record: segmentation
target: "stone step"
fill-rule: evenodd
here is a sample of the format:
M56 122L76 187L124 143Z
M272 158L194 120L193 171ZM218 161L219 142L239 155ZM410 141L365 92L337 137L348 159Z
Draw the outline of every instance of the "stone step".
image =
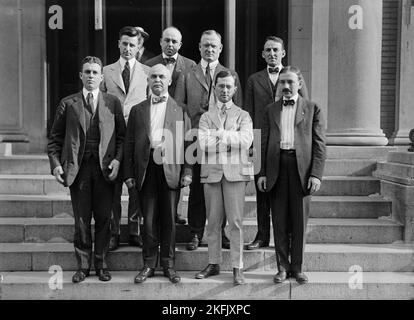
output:
M383 272L387 271L400 272L414 272L414 246L405 244L363 244L359 245L353 244L307 244L305 248L304 263L304 271L348 272L351 267L356 266L366 272ZM68 243L0 243L0 271L48 271L51 265L58 265L65 271L72 271L77 269L73 245ZM111 270L118 271L134 271L143 268L142 252L140 248L123 245L108 255L108 265ZM177 245L175 262L177 270L188 271L202 270L208 262L208 248L204 246L195 251L187 251L184 245ZM248 271L265 270L276 270L275 252L273 247L269 247L255 251L245 250L243 255L244 269ZM227 271L232 271L230 250L223 250L223 262L220 269Z
M312 197L310 213L310 217L321 218L377 218L381 216L389 216L391 213L391 202L377 195L371 196L316 196ZM73 216L73 212L69 195L0 195L0 217L37 217L41 218L61 216L63 214ZM256 196L246 196L245 209L245 218L255 219L256 215ZM188 200L188 196L183 196L179 208L182 216L187 218ZM127 215L128 196L122 196L122 215L126 217Z
M399 150L397 147L392 147L386 146L388 147L370 146L327 146L327 159L338 159L342 160L355 159L368 159L383 160L387 159L388 153Z
M401 240L403 229L401 225L389 219L345 219L311 218L308 223L307 232L307 243L391 243ZM25 242L48 242L52 243L69 242L73 242L74 222L73 218L0 218L0 242L12 243ZM249 242L254 239L257 231L257 223L253 220L245 220L243 225L244 235L244 241ZM188 225L177 225L176 238L177 243L184 243L189 241L191 237L190 230ZM121 228L121 243L127 243L127 227L125 218L123 218Z
M137 271L118 271L112 272L112 280L108 282L100 282L94 274L80 284L71 283L72 272L64 272L62 276L61 289L48 285L52 275L44 270L40 272L12 272L3 274L3 281L1 285L1 299L8 300L87 300L91 299L108 300L119 299L142 300L211 300L215 299L226 300L263 300L286 299L298 300L311 299L356 299L360 300L375 299L414 299L414 272L366 272L360 275L346 272L308 272L309 284L299 286L294 279L288 279L284 283L276 285L273 282L274 271L263 271L245 272L246 285L240 286L233 286L233 277L231 272L222 272L220 275L201 280L194 279L194 272L179 272L183 280L178 284L172 284L157 271L156 276L139 285L132 283ZM196 311L198 315L205 315L208 309L204 308ZM169 307L170 301L160 302L160 311L162 306Z
M23 156L0 157L0 174L14 174L19 175L26 174L31 175L35 174L46 175L50 174L50 168L47 156ZM326 161L324 174L327 176L335 175L334 176L342 175L347 176L360 176L371 175L372 171L374 171L376 167L376 159L348 159L344 161L343 159L327 159Z
M66 188L59 184L52 175L0 175L0 194L24 194L28 195L55 194L69 194L69 188ZM340 195L349 196L362 196L379 193L380 189L380 180L369 176L358 177L342 176L325 176L321 188L316 195L325 195L336 196ZM255 194L254 182L249 182L246 189L246 194L251 195ZM189 188L184 188L182 192L184 196L189 194ZM127 189L124 184L123 195L127 195Z
M377 170L372 173L378 178L390 181L407 185L412 186L414 185L414 165L410 164L405 164L389 162L379 162L378 165Z

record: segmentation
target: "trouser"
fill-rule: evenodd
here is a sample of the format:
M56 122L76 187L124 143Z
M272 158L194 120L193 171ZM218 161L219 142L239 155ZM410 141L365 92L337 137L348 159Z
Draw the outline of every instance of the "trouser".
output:
M276 259L279 271L284 271L301 272L302 270L306 231L310 200L311 197L305 194L302 187L298 171L296 156L295 151L285 151L281 150L280 161L279 175L275 185L270 192L271 206L275 245Z
M175 218L177 198L179 195L179 190L170 189L167 183L162 165L154 163L152 151L151 153L144 182L141 190L143 207L144 224L143 233L143 255L144 265L152 268L156 268L158 260L158 246L160 246L160 265L164 268L174 267L175 253L175 237L176 233Z
M265 243L269 243L270 235L270 223L271 219L270 208L270 200L268 192L262 192L258 189L257 182L259 177L257 174L255 177L256 199L257 213L256 211L258 229L255 240L261 240L265 242Z
M106 259L109 247L110 235L110 222L114 185L106 181L102 173L98 159L93 158L83 161L75 180L70 187L70 192L75 222L74 245L78 268L86 269L90 269L91 265L92 247L91 222L93 216L95 223L95 230L94 235L95 239L94 254L94 265L95 269L107 268Z
M246 182L242 181L230 182L223 177L219 183L208 183L204 184L208 221L206 229L206 233L208 244L209 263L214 264L218 264L222 263L222 227L223 221L227 218L229 225L230 251L232 268L243 268L243 220Z

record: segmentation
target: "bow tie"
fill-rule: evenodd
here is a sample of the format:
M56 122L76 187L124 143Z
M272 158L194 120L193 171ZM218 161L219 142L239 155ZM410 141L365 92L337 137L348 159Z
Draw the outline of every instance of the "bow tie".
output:
M272 74L278 74L279 72L279 68L277 67L273 68L269 67L268 70L269 73Z
M288 100L283 100L283 106L287 106L289 105L293 106L295 103L296 102L292 99Z
M165 96L152 96L152 100L151 98L152 104L154 104L161 103L166 101L167 99L167 97Z
M166 57L168 58L164 58L165 63L168 64L174 64L176 60L174 57Z

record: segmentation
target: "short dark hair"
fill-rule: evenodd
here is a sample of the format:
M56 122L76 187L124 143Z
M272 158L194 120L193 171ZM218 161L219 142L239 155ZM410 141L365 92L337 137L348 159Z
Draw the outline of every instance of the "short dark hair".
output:
M302 74L299 68L294 66L286 66L280 71L279 75L282 74L290 72L294 73L299 77L297 78L301 81L303 78Z
M130 36L128 37L133 37L141 35L141 34L137 29L136 27L130 26L126 26L122 28L121 28L119 32L119 39L121 39L123 35Z
M102 62L98 57L94 56L87 56L81 61L80 68L81 73L83 70L83 65L87 63L91 63L90 64L94 63L98 64L101 68L101 73L103 69L103 65Z
M201 42L201 38L205 35L216 35L219 39L221 43L222 39L221 34L214 30L207 30L203 32L200 38L200 40Z
M267 36L265 40L264 44L268 41L273 41L281 44L282 45L282 49L285 50L284 46L284 42L283 39L280 38L275 36Z
M232 71L228 69L227 70L223 70L219 72L218 73L215 78L214 83L215 86L219 77L220 78L233 77L234 81L235 86L236 85L236 81L237 77L235 73Z

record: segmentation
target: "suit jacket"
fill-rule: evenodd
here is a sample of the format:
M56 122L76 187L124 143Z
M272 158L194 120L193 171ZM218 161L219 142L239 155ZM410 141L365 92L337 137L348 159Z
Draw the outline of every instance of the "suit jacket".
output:
M220 182L223 176L229 181L250 181L253 177L253 163L248 160L248 150L253 141L253 128L252 121L248 113L235 105L233 105L227 111L227 117L223 126L219 118L219 111L216 106L201 116L199 126L199 134L198 134L200 146L203 153L200 177L202 183L215 183ZM215 134L222 127L225 131L222 141L219 143Z
M127 122L130 110L133 106L141 102L147 98L147 78L149 67L140 63L141 62L136 61L132 70L132 76L129 87L128 94L126 94L122 77L122 73L120 61L118 61L103 68L104 79L101 84L101 91L115 95L120 101L123 108L123 112L126 123Z
M192 175L191 167L187 162L184 156L186 148L191 141L187 142L184 140L186 132L190 129L190 122L188 117L181 108L176 103L173 98L169 97L167 101L164 124L164 134L165 138L161 154L157 154L162 158L163 167L165 176L168 186L172 189L178 189L180 185L181 176ZM145 177L146 171L149 161L151 145L150 136L151 132L150 123L150 98L132 108L128 122L125 142L124 155L124 180L135 177L136 181L137 189L141 190Z
M51 131L48 146L48 154L52 173L57 166L62 166L64 172L63 177L65 186L71 186L77 175L82 162L86 141L86 129L84 99L81 90L81 92L68 96L61 100L56 111L55 119ZM100 92L98 96L98 108L100 136L99 153L99 162L104 176L109 182L108 177L110 171L107 167L114 158L122 163L123 151L123 145L126 127L122 112L121 105L116 96Z
M175 92L175 99L179 105L186 109L191 121L192 128L198 128L200 116L209 109L208 88L200 61L200 63L193 67L189 73L180 75ZM236 83L237 89L236 93L233 97L233 102L240 107L242 104L242 90L238 75L237 76ZM214 74L213 83L216 76L220 71L228 69L218 63Z
M253 74L248 78L247 85L245 102L244 109L248 111L253 120L253 125L255 129L261 129L262 127L263 115L265 111L266 106L271 103L275 102L272 91L271 82L268 75L267 68ZM304 99L309 99L308 92L305 81L303 79L303 84L301 90L300 88L299 93ZM276 82L276 86L279 84Z
M141 54L138 60L140 63L145 64L148 60L153 58L156 55L146 49L145 47L144 50L142 54L142 56ZM137 55L138 57L138 54Z
M179 54L178 54L176 62L175 67L172 74L172 80L171 84L168 89L170 96L174 97L175 95L175 91L177 83L178 80L181 73L185 74L191 71L192 67L196 66L196 63L192 60L185 57ZM161 64L165 65L164 59L162 55L162 54L159 55L146 61L145 64L151 67L157 64Z
M297 103L297 109L295 117L295 125L294 142L299 175L305 195L310 193L307 187L308 180L311 175L322 180L323 171L326 157L325 134L325 126L324 121L320 107L314 103L299 96ZM276 183L279 173L280 144L281 136L280 125L281 117L282 99L267 106L265 111L261 139L262 160L260 176L266 176L267 180L267 191L270 191Z

